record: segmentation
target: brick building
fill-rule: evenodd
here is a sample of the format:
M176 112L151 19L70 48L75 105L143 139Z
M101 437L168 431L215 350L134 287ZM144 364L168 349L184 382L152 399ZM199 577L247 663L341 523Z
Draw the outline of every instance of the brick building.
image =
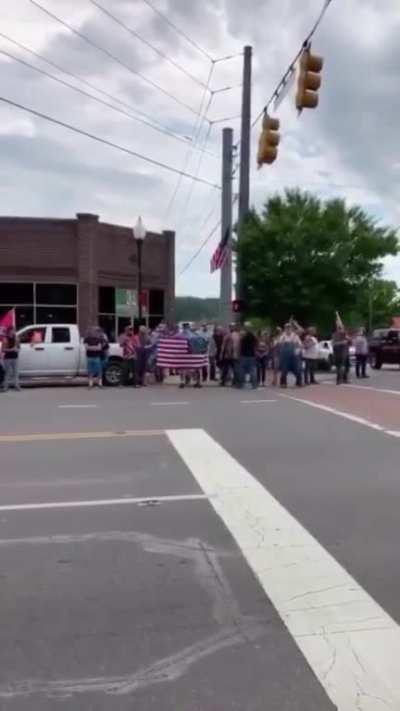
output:
M53 322L78 323L82 332L91 324L98 322L104 327L110 338L114 338L137 313L137 246L134 241L132 228L124 227L100 222L98 216L90 214L78 214L75 219L0 217L0 314L15 306L18 328L33 323L49 323ZM144 315L149 325L153 327L162 319L173 320L174 300L175 236L171 230L160 233L148 232L143 245L143 289L141 297Z

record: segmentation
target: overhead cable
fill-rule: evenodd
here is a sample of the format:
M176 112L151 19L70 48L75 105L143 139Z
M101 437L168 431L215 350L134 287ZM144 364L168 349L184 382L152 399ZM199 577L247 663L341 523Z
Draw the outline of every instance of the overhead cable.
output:
M159 49L143 37L135 30L130 27L119 18L104 7L96 0L88 0L90 2L108 17L134 37L151 49L163 59L169 63L193 81L203 88L205 87L205 83L191 73L184 67Z
M0 50L0 54L7 57L36 72L60 84L117 112L135 121L147 126L156 131L174 139L187 145L191 145L191 139L183 137L168 130L139 117L102 99L91 94L83 89L79 88L60 78L55 76L48 72L4 50ZM204 148L193 145L193 149L200 152L206 152L213 157L218 157Z
M62 127L91 139L99 143L106 145L115 149L173 173L192 179L193 175L182 171L172 166L168 165L108 140L91 133L85 130L68 123L55 118L7 98L0 95L0 101L6 104L22 110L35 116L43 119L51 123ZM211 182L206 179L197 177L196 180L201 183L220 189L220 186Z
M256 125L260 119L268 110L273 101L278 98L282 89L286 84L290 75L294 72L296 63L302 54L305 47L307 47L323 19L332 0L325 0L323 7L317 19L312 28L302 43L301 47L287 69L275 88L271 96L263 108L256 117L252 124L252 128Z
M199 255L221 225L221 221L219 221L210 232L190 259L179 273L178 275L179 277L189 269L192 264Z
M80 38L96 50L114 61L132 74L138 77L143 81L151 86L155 89L192 113L196 114L195 109L174 95L169 92L151 79L124 62L111 52L95 42L85 34L57 16L35 0L28 0L36 7Z
M41 61L56 69L66 75L72 77L72 78L115 102L144 117L160 128L165 130L166 132L173 133L171 130L161 124L148 114L126 102L116 96L105 91L101 88L78 75L63 67L22 43L12 38L7 34L0 32L0 36L19 48L27 52Z
M150 0L143 0L147 6L149 6L155 14L156 14L160 17L189 43L211 61L214 61L213 57L203 48L194 40L170 20L168 16L163 13L150 2Z

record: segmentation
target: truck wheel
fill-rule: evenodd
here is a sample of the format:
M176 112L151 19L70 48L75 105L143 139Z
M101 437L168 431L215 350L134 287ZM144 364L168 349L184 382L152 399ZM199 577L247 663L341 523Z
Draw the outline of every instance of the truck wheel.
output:
M121 384L122 380L122 364L117 361L111 361L106 367L104 373L104 384L110 387L115 387Z
M377 370L381 369L382 365L382 362L381 362L376 354L372 354L371 357L370 361L371 363L371 367L376 370Z

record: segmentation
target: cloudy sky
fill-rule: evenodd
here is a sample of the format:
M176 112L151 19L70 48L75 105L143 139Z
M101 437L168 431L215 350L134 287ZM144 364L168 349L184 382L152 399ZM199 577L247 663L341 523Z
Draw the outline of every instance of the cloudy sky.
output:
M245 43L254 46L253 116L262 108L323 6L325 0L248 0L151 0L152 6L163 13L204 51L195 48L143 0L95 0L140 36L144 42L117 24L89 0L37 0L45 8L85 35L106 52L98 50L57 22L29 0L1 0L1 32L61 67L57 69L0 36L1 96L47 114L213 184L198 183L51 124L18 109L0 103L1 178L0 214L70 217L80 211L99 213L102 220L132 225L140 213L149 229L175 229L177 234L177 290L178 294L217 295L220 277L209 275L209 258L219 239L216 233L189 269L178 275L219 220L220 191L211 185L220 184L221 127L231 125L238 140L242 56L213 64L208 59L240 54ZM324 197L342 196L365 207L380 220L397 226L400 221L400 154L398 137L400 44L400 5L397 0L333 0L313 42L313 49L325 57L320 107L297 118L292 95L279 108L283 138L278 162L257 172L255 159L258 130L252 133L251 203L258 207L270 192L299 185ZM17 62L16 57L47 72L119 109L108 107ZM400 259L391 259L386 266L386 276L400 280ZM207 108L206 117L198 121L199 107ZM210 86L214 94L204 89L213 65ZM135 117L157 125L159 131L138 121ZM229 116L232 121L209 124ZM76 78L62 73L60 68L74 74Z

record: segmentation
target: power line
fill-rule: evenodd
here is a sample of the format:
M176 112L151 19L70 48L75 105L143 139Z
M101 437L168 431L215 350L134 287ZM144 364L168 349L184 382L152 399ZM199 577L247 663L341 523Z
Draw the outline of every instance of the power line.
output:
M213 75L215 64L211 63L206 86L203 93L196 121L194 125L192 139L193 144L188 149L185 156L182 170L186 171L191 155L192 147L197 146L197 142L200 136L203 121L207 120L207 115L213 99L213 94L210 93L207 106L203 114L203 108L207 94L207 89L209 86ZM166 209L164 220L166 220L169 215L178 193L182 182L182 176L179 176L176 184Z
M124 29L131 35L147 46L162 58L184 74L194 82L204 88L206 84L192 74L180 64L160 50L121 20L121 19L117 17L95 0L88 0L92 4L117 24Z
M180 276L188 269L199 255L214 234L221 225L221 219L214 227L211 232L210 232L191 258L180 272L179 272L178 276ZM238 201L239 196L238 194L234 196L233 205Z
M48 72L4 50L0 50L1 54L42 75L66 87L111 109L133 120L149 127L156 131L185 144L190 145L191 141L168 130L160 127L136 116L123 109L117 107L112 104L97 97L82 89L71 84L60 78L55 76ZM206 152L205 148L193 146L194 151ZM208 154L214 157L218 157L209 152L207 151Z
M214 227L208 235L194 254L179 273L178 275L179 277L186 272L210 240L221 225L221 221L219 221Z
M0 95L0 101L4 103L20 109L31 114L76 133L82 135L95 141L116 149L127 154L145 161L151 164L187 178L193 179L193 175L182 171L177 168L168 165L120 145L91 133L80 128L55 118L7 98ZM220 189L220 186L202 178L197 177L196 180L201 183Z
M19 48L25 51L61 72L73 78L86 86L119 104L144 117L160 128L172 133L169 129L158 122L151 116L113 95L107 92L90 82L76 74L66 69L53 61L50 60L45 57L31 48L17 41L6 34L0 32L0 37L2 37Z
M145 82L192 113L196 114L196 110L166 90L158 84L118 58L118 57L92 40L85 34L60 18L54 14L35 0L30 0L31 3L47 15L69 30L74 34L79 37L92 47L117 63L133 75L137 76Z
M155 13L160 17L189 43L211 61L214 61L213 57L182 30L176 25L164 14L149 1L151 0L143 0L152 10Z
M257 124L260 119L268 110L273 101L278 97L280 92L285 85L289 77L295 69L295 65L302 53L305 47L308 45L322 21L332 1L333 0L325 0L323 7L317 19L312 28L302 43L300 50L299 50L275 88L270 98L258 115L257 115L252 124L252 128Z

